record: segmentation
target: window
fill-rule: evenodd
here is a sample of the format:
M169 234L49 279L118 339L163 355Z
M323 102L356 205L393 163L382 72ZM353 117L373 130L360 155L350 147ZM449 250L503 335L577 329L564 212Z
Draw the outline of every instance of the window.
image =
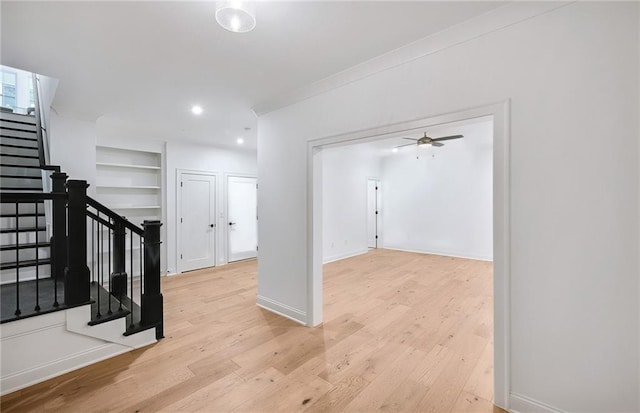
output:
M1 104L4 107L16 108L16 96L17 76L16 72L12 72L3 70L1 71L2 77Z

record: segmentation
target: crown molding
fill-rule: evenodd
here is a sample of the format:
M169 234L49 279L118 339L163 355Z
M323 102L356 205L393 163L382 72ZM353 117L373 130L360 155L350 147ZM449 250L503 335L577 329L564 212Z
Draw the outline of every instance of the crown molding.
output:
M503 6L401 47L358 64L347 69L298 89L283 94L256 105L252 109L258 117L279 109L341 87L379 73L469 41L563 7L574 2L515 2Z

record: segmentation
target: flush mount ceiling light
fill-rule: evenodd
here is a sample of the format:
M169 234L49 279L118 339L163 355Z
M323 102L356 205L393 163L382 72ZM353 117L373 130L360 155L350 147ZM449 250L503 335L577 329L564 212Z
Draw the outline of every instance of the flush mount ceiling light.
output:
M224 28L229 31L240 33L248 32L254 29L256 24L255 11L255 5L253 2L241 1L218 1L216 4L216 21Z
M244 139L242 137L238 137L240 138L237 138L236 142L238 143L236 144L242 145L244 143Z
M203 109L202 107L198 105L193 105L195 106L192 106L191 110L194 115L199 115L203 113Z

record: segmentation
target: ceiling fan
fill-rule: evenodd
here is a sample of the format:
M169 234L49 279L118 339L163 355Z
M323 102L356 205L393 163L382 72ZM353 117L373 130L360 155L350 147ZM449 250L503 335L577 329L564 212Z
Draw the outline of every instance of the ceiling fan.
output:
M413 145L415 144L419 146L424 145L430 145L436 147L440 147L445 145L440 141L443 141L463 138L463 135L454 135L437 138L432 138L428 136L425 132L423 137L419 139L409 138L402 138L404 139L416 141L413 143L397 146L394 148L398 148Z

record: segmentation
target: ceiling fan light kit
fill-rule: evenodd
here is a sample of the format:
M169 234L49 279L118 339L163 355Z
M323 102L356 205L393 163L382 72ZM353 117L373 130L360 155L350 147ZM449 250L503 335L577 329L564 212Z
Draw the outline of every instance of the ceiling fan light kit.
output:
M413 143L397 146L393 149L409 146L415 145L419 146L428 145L436 147L441 147L445 145L441 141L451 140L456 139L464 138L464 135L454 135L437 138L432 138L428 136L425 132L423 137L419 139L411 138L404 138L402 139L411 140L415 142Z
M249 32L255 28L256 24L255 3L253 2L241 1L217 1L216 6L215 19L225 29L232 32L241 33Z

